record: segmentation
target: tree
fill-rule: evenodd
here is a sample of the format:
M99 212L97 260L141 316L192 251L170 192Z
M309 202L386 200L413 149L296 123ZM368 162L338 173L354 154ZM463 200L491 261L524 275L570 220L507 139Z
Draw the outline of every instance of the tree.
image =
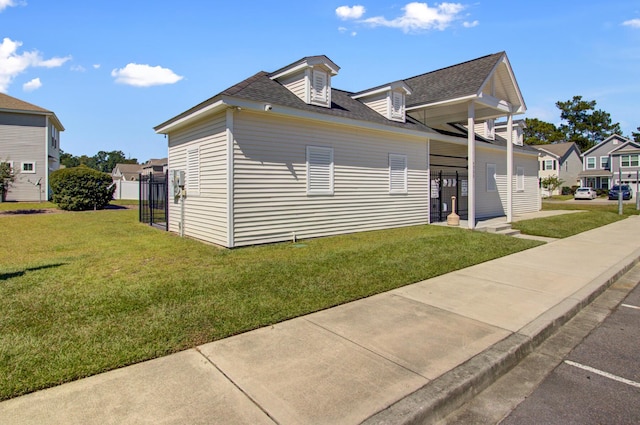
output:
M80 164L79 158L63 151L64 150L60 150L60 164L68 168L79 166Z
M100 151L95 155L91 157L86 155L82 155L79 157L61 151L60 158L61 164L68 168L84 165L88 167L102 172L111 173L115 167L115 165L119 163L134 164L139 164L136 158L127 159L122 151Z
M595 110L596 102L595 100L590 101L582 100L582 96L574 96L573 99L563 102L556 102L556 106L561 110L561 119L565 122L560 125L560 130L564 135L564 139L568 142L575 142L583 152L610 136L614 134L621 134L620 123L612 123L610 114L602 110Z
M15 175L11 167L9 162L0 162L0 202L4 202L6 198L6 194L7 194L11 185L15 179Z
M558 178L559 177L555 175L551 175L542 179L541 180L541 186L549 191L549 195L552 196L554 191L564 183L564 181Z
M635 142L640 143L640 127L637 127L638 132L632 132L632 137Z
M525 121L526 125L524 129L524 143L530 145L535 145L555 143L559 141L563 140L564 136L554 124L543 121L536 118L531 119L527 118Z

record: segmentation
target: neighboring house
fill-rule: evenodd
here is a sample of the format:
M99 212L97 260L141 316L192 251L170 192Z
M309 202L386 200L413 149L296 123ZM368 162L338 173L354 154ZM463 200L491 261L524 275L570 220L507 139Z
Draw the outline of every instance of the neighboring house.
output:
M0 161L9 163L16 177L9 190L6 197L6 201L34 201L47 200L50 194L49 175L60 167L60 133L65 129L53 112L10 96L0 93Z
M569 187L574 186L580 186L580 179L579 175L583 169L582 159L579 149L575 143L570 142L561 143L538 145L532 146L540 151L539 164L540 162L539 176L541 180L547 177L554 176L558 177L563 183L552 193L543 188L543 195L549 196L561 194L561 188L565 186Z
M423 224L445 219L451 208L451 195L458 196L456 211L473 229L478 218L518 214L540 210L537 150L502 140L483 137L467 130L476 128L476 124L505 116L512 127L513 115L526 112L526 107L505 52L500 52L436 71L354 93L331 87L340 68L325 56L306 57L277 71L258 73L155 127L156 133L168 135L170 179L176 183L182 171L186 188L186 198L172 197L169 210L169 230L227 247L231 247Z
M139 164L125 164L117 163L111 174L114 181L137 181L142 171L142 166Z
M597 144L582 154L583 162L583 171L578 174L580 178L583 186L599 189L609 189L611 186L620 182L620 171L624 172L622 181L637 186L637 179L635 174L638 169L638 157L634 150L640 148L640 144L618 135L612 135L603 141Z
M151 159L149 160L141 166L141 172L144 176L152 173L157 174L165 173L168 168L168 158L163 158L159 159Z

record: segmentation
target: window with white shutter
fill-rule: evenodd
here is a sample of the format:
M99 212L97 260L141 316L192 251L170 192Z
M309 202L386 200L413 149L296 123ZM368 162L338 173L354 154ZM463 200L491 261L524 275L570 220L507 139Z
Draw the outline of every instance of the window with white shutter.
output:
M311 103L323 106L329 106L329 97L328 76L326 72L319 70L312 70L311 93Z
M392 92L392 102L391 115L391 119L404 121L404 105L403 94L399 92Z
M494 192L497 190L496 175L496 164L491 164L487 163L486 166L486 188L487 192Z
M187 150L187 166L186 187L188 195L198 195L200 192L200 162L199 147L194 148Z
M389 180L390 182L389 187L390 193L407 193L407 155L389 154Z
M334 173L333 148L311 146L307 146L306 151L307 175L307 194L314 195L331 195L334 191Z

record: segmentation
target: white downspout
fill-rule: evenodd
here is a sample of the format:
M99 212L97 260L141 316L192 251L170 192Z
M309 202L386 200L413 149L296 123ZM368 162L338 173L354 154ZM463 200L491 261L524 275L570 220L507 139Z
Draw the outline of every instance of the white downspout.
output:
M474 103L472 100L468 105L468 177L469 181L468 186L468 228L473 230L475 228L476 216L476 198L475 159L475 108Z
M513 117L510 112L507 119L507 180L507 223L511 223L513 219Z

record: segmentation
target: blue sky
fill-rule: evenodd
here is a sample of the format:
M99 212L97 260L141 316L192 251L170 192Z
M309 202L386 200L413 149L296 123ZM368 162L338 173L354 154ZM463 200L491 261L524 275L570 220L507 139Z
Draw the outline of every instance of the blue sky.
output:
M277 2L195 0L175 1L110 0L102 1L0 0L0 91L55 112L66 129L60 142L64 151L77 155L93 155L101 150L120 150L139 161L167 156L166 139L151 128L261 70L274 71L305 56L325 54L342 69L332 81L334 87L355 92L501 51L506 51L528 108L527 117L558 123L560 114L554 103L580 95L587 100L597 100L597 107L610 113L614 121L620 122L625 136L640 125L640 1L489 1L449 3L365 0L353 2L320 0L315 2L282 0Z

